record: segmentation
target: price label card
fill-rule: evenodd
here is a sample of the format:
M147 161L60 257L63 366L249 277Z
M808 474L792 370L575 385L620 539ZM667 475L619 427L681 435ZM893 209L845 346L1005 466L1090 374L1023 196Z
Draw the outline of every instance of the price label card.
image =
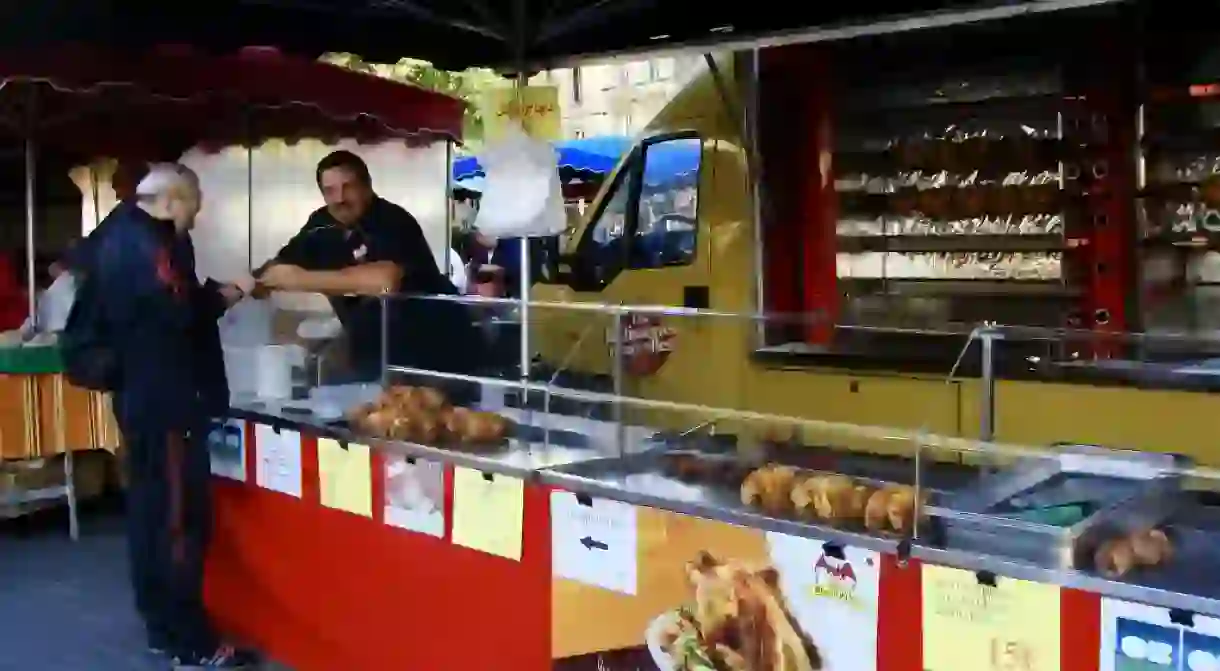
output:
M299 432L284 430L277 431L270 426L257 423L255 432L256 464L256 482L260 487L299 498L302 496L302 470L301 441Z
M213 475L243 482L247 481L245 434L246 421L238 419L214 420L207 438L211 471Z
M521 560L524 504L524 484L521 479L455 466L452 520L452 543L517 561Z
M924 670L929 671L961 671L967 669L982 671L1058 671L1060 667L1060 589L1056 586L1002 577L995 578L995 585L983 583L975 572L924 564L922 569Z
M597 498L585 498L569 492L553 491L551 495L551 510L553 570L555 576L631 595L637 594L638 548L637 516L635 507L621 502Z
M332 439L320 438L317 443L319 471L320 501L323 506L367 517L372 517L371 470L371 454L368 446L352 443L345 446Z
M439 462L420 460L400 455L385 455L385 496L384 521L388 525L441 538L444 534L444 466Z

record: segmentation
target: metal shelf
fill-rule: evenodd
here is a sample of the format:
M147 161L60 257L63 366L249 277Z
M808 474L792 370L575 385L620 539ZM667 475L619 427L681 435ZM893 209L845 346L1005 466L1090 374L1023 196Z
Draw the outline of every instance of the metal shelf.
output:
M880 252L913 253L1031 252L1052 252L1061 251L1069 247L1061 234L955 234L951 235L890 235L868 236L838 236L838 251L845 253Z

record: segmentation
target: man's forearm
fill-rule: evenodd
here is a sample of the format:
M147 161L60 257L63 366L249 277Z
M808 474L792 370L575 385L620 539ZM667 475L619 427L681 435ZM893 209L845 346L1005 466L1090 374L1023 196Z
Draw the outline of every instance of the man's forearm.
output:
M379 295L396 291L401 277L401 272L393 264L371 263L335 271L306 271L293 289L299 291L332 295L354 294L359 295Z

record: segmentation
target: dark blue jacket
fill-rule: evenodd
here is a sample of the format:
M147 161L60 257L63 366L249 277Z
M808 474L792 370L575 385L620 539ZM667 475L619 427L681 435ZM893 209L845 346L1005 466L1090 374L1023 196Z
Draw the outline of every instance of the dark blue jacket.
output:
M94 275L106 329L119 358L121 385L115 400L121 424L148 430L197 429L209 416L225 411L229 402L217 321L226 308L214 282L201 286L195 274L194 248L189 235L178 235L170 222L155 219L131 202L120 203L74 253L74 268Z

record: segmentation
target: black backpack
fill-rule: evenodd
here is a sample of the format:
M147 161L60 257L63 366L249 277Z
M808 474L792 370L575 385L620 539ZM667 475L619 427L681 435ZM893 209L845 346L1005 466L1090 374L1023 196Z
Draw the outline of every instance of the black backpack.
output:
M95 391L114 392L120 387L120 369L117 351L109 340L102 310L102 297L98 291L96 281L92 281L92 273L84 272L76 276L76 295L59 341L64 373L68 380L76 386Z

